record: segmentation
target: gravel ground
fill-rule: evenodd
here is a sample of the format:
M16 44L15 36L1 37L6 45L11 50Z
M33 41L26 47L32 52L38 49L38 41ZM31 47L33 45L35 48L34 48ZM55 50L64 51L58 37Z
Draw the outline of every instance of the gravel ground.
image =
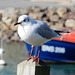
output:
M63 5L55 3L43 2L32 2L29 0L0 0L0 9L3 9L9 7L15 7L26 8L32 6L34 6L47 7L53 6L58 7ZM72 7L74 5L68 5L67 3L67 7ZM66 6L65 3L64 6Z

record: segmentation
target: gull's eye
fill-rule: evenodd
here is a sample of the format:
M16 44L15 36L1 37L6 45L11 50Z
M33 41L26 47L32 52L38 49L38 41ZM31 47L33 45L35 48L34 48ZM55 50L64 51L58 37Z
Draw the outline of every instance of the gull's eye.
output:
M27 19L22 20L25 22L26 20Z

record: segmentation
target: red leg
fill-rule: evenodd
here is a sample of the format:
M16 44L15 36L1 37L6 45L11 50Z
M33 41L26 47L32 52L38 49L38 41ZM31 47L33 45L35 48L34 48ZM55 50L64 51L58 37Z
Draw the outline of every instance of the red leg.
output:
M33 45L32 47L30 56L27 60L27 61L31 59L32 58L33 58L32 54L34 47Z
M39 62L39 56L41 48L41 45L39 48L38 56L33 58L33 62L36 61L37 61L38 64Z
M39 48L38 56L38 58L40 53L41 47L41 45Z

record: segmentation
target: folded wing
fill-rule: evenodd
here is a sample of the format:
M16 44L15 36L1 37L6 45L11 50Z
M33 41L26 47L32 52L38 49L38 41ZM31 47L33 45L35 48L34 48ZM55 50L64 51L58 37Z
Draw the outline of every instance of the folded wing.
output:
M37 33L39 34L44 38L49 39L53 39L59 37L60 37L56 32L47 25L47 23L43 22L44 23L40 23L42 24L38 26L40 27L37 28Z

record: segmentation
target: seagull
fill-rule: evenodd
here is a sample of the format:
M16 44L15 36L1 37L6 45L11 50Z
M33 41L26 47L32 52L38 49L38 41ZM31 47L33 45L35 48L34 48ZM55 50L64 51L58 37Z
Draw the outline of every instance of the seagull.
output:
M18 19L18 20L14 25L14 26L19 24L18 29L18 33L21 39L22 40L27 43L32 45L31 53L29 58L27 60L33 59L33 63L35 60L38 64L39 62L39 58L41 47L41 45L53 39L60 37L61 36L54 31L54 30L49 27L47 23L43 21L33 20L27 15L21 15ZM36 57L32 56L32 51L33 53L34 46L39 46L38 56Z

